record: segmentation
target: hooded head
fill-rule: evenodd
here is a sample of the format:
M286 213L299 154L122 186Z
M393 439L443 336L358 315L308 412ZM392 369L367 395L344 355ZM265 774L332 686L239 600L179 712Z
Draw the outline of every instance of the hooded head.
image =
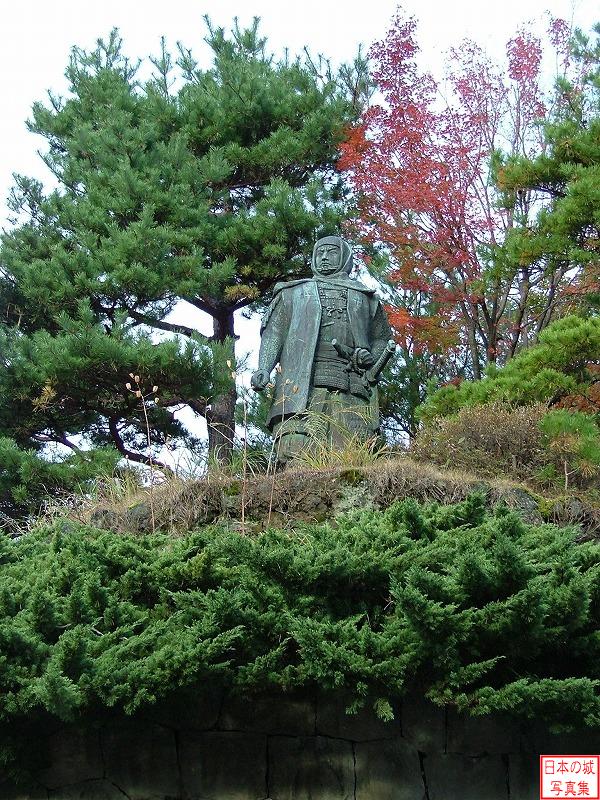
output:
M312 260L312 271L315 276L328 277L347 277L352 270L353 264L352 248L348 242L338 236L327 236L318 240L314 246Z

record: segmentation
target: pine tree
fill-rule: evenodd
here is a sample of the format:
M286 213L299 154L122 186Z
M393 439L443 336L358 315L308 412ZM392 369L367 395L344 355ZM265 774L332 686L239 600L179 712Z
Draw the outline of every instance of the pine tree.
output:
M338 228L342 190L334 169L338 144L362 88L360 72L348 67L335 77L325 62L278 60L268 53L256 20L249 30L214 28L207 22L213 66L204 70L182 46L175 61L162 46L152 79L141 82L138 65L126 59L116 30L91 53L74 47L67 70L69 95L35 104L29 128L48 142L43 159L55 178L56 188L48 192L35 180L18 175L11 199L14 227L3 236L0 255L0 431L22 448L36 451L52 442L77 450L79 433L93 446L110 444L132 460L149 463L148 439L158 447L166 438L191 440L173 414L173 407L185 405L208 420L210 448L225 460L232 446L236 393L232 370L235 311L264 302L273 283L303 274L314 237ZM170 313L182 299L213 318L213 337L204 337L191 327L173 322Z
M597 381L597 370L600 365L600 318L595 315L587 319L573 315L550 324L541 334L537 343L522 351L501 368L490 364L485 376L478 381L464 381L457 385L447 385L430 394L419 410L420 419L427 421L455 414L463 408L500 402L513 407L530 405L539 402L582 410L593 415L599 411L593 402L593 388Z

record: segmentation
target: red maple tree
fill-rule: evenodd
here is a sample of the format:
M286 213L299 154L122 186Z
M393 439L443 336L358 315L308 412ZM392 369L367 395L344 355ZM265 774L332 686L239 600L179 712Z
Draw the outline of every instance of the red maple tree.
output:
M372 73L381 101L368 107L358 125L348 131L339 164L356 192L357 218L352 224L353 237L384 249L390 258L392 282L399 288L389 314L407 359L424 350L432 354L453 351L453 358L462 364L462 374L479 379L487 362L503 363L534 338L559 313L561 303L569 301L565 288L577 278L567 264L555 264L550 270L531 263L510 250L510 231L527 226L540 203L535 192L502 190L503 166L512 155L535 156L543 150L543 132L539 123L548 113L542 86L542 42L528 29L521 29L507 44L507 66L495 65L477 44L467 40L448 54L446 79L443 87L417 65L416 20L397 15L385 39L371 48ZM568 70L568 29L564 21L552 20L549 38L561 70Z

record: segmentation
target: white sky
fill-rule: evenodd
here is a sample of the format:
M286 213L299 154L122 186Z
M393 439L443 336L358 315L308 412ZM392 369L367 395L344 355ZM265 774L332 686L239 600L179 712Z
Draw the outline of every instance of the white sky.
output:
M249 23L254 15L262 18L261 29L273 50L280 53L286 46L293 55L307 45L313 53L322 52L336 63L351 59L360 43L367 46L383 37L398 6L397 0L348 0L344 3L331 0L277 0L143 0L100 0L96 3L83 0L14 0L3 4L0 34L0 95L2 99L0 163L0 229L6 224L7 211L4 201L12 184L13 171L44 179L47 173L35 151L44 143L26 131L25 124L34 101L44 100L47 88L63 94L66 87L63 75L72 45L91 48L98 37L105 37L114 26L120 29L127 55L135 58L158 52L161 34L166 37L168 48L174 53L177 40L193 50L199 61L208 64L202 16L207 13L215 24L228 27L236 15L242 24ZM588 31L600 18L600 8L596 0L450 0L404 0L403 9L417 18L423 65L440 78L444 51L469 36L496 58L502 59L505 43L522 23L533 19L543 31L546 11ZM257 323L240 321L238 356L252 350L249 367L255 366L257 358ZM209 333L206 319L182 311L177 317Z
M344 3L327 0L277 0L144 0L102 0L93 3L82 0L14 0L3 5L0 35L0 96L2 100L0 165L0 227L6 222L4 201L12 184L12 173L17 172L44 177L43 166L35 154L42 143L24 129L33 101L44 99L46 90L65 91L63 74L71 46L92 47L98 37L107 35L113 26L120 29L127 53L135 58L158 52L159 37L164 34L171 51L180 40L200 57L205 54L203 14L208 14L216 24L227 26L236 14L242 23L249 22L254 15L261 17L261 28L275 51L288 47L291 53L299 52L305 44L314 52L323 52L335 62L350 60L360 42L367 45L383 37L398 5L396 0L348 0ZM439 73L443 52L466 36L472 37L497 57L502 57L504 43L524 21L531 19L541 21L546 10L588 30L600 17L597 0L502 0L487 3L482 0L406 0L402 7L419 20L419 37L425 66Z

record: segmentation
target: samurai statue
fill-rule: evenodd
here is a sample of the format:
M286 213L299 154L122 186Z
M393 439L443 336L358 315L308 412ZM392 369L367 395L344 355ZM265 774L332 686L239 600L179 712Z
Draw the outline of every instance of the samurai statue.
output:
M277 368L273 397L266 423L276 439L278 461L283 465L311 447L311 438L326 435L329 446L342 446L355 439L367 440L377 434L379 427L379 409L377 395L377 383L383 369L396 349L386 315L373 290L349 276L354 266L351 245L339 236L328 236L318 240L314 246L312 260L312 277L275 284L273 298L262 319L258 370L251 376L251 386L258 392L270 385L271 373Z

